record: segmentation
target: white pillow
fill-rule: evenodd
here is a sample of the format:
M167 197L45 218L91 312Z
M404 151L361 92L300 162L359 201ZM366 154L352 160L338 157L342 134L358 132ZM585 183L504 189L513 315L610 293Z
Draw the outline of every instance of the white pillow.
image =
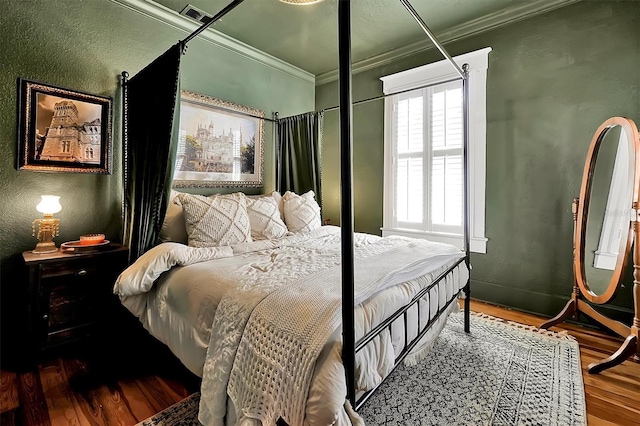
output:
M251 233L252 239L257 240L280 238L286 235L288 231L286 224L281 219L277 201L271 196L253 198L249 197L247 200L247 210L249 217L251 228Z
M302 195L295 194L294 192L288 191L283 195L285 221L289 231L295 233L309 232L321 227L321 211L319 206L315 199L315 193L311 190Z
M159 235L160 242L176 242L184 244L188 244L188 236L185 224L183 209L178 197L181 193L171 189L170 199L162 226Z
M223 246L246 242L252 242L250 223L246 207L246 196L240 192L231 194L217 195L208 197L199 195L187 194L182 194L178 196L183 208L186 228L188 235L188 245L194 247L206 247Z
M284 201L282 196L278 191L274 191L270 194L251 195L247 195L248 200L249 199L254 199L267 197L271 197L276 201L279 211L281 220L284 222Z

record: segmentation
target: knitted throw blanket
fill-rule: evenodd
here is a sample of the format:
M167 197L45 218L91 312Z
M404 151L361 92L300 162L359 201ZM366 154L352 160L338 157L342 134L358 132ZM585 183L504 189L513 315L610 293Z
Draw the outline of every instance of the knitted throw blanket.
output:
M341 279L339 235L328 235L321 243L311 244L309 240L299 246L280 247L271 251L271 263L251 266L241 280L242 286L223 297L217 309L203 373L199 419L205 425L224 425L228 395L233 402L239 424L255 424L274 425L280 416L290 425L303 425L305 404L316 360L325 343L341 322ZM360 303L379 291L418 277L453 260L462 257L463 253L453 247L398 237L389 237L365 242L355 248L355 282L356 304Z

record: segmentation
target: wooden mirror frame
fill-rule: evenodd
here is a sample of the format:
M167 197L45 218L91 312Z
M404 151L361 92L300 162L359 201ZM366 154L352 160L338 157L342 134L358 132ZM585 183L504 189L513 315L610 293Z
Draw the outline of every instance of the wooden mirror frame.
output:
M607 289L600 295L594 293L589 287L585 271L585 246L588 216L591 198L591 191L596 163L601 146L607 132L616 126L620 126L625 133L630 154L633 158L633 169L632 196L626 208L630 211L635 203L639 202L638 195L640 184L640 148L638 138L638 132L633 121L622 117L613 117L606 121L598 128L593 137L588 151L583 174L577 213L577 231L574 235L574 275L584 298L595 304L601 304L608 303L613 297L621 284L621 280L634 239L633 234L633 223L630 219L625 242L621 238L616 264Z
M580 198L574 198L572 207L574 226L573 262L574 278L573 292L569 301L558 315L542 324L538 328L545 329L551 327L569 318L576 319L580 311L626 339L616 352L604 360L590 364L587 369L589 373L595 374L621 363L633 355L633 361L640 362L640 202L639 198L640 184L640 137L635 123L630 119L623 117L612 117L604 122L596 131L590 145L585 164L580 194ZM602 295L597 295L590 290L586 281L584 264L585 236L590 193L597 155L606 132L614 126L621 126L625 132L630 145L633 149L634 168L629 231L627 241L620 244L620 249L614 272L607 288ZM634 316L631 327L611 319L595 310L587 301L596 304L607 303L613 298L621 283L622 272L633 244L633 279L634 283L633 291Z

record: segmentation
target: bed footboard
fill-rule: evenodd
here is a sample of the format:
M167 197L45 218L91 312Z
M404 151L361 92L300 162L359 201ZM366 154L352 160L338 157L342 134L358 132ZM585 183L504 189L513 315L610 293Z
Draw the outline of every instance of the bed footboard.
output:
M424 326L419 324L417 336L409 342L407 330L408 312L414 305L417 307L418 323L420 319L420 300L443 279L456 268L465 261L465 258L461 258L449 268L436 277L433 282L419 292L412 298L410 302L399 309L376 327L362 337L355 345L355 352L356 354L366 346L372 340L386 329L390 330L395 320L402 316L404 320L405 342L404 346L400 354L396 357L393 369L397 367L415 347L418 343L431 328L431 327L459 296L463 290L465 294L464 312L465 310L465 332L467 328L470 309L468 294L469 282L460 290L452 295L452 296ZM374 388L364 393L356 400L355 407L356 411L360 408L379 387L384 382L385 378Z

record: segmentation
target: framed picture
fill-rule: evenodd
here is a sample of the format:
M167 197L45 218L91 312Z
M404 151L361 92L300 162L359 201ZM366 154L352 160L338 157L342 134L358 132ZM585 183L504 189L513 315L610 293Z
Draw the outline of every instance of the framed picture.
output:
M263 164L264 112L256 109L213 98L209 96L181 90L179 137L173 186L175 188L212 187L263 187Z
M25 170L55 172L69 172L99 174L111 174L112 99L20 78L18 82L18 155L17 166L18 170Z

